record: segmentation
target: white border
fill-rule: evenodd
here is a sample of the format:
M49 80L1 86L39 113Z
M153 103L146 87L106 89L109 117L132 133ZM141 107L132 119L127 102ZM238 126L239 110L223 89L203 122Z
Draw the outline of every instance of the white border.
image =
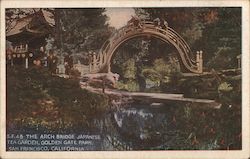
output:
M183 0L177 1L171 0L167 1L161 0L156 1L148 0L136 0L138 1L126 0L117 1L115 0L87 0L83 1L77 0L66 1L60 0L36 0L38 1L30 0L1 0L1 39L0 70L0 83L1 97L0 101L1 107L1 145L0 158L77 158L152 158L165 158L169 157L174 158L214 158L231 158L233 159L246 158L250 157L249 152L250 147L249 120L250 113L249 104L250 95L249 88L249 59L250 61L249 52L249 1L247 0L211 0L213 1ZM5 8L40 8L47 7L56 8L85 7L215 7L242 7L242 40L243 38L242 47L242 87L242 96L243 100L242 105L242 122L243 126L242 133L243 138L242 149L241 151L200 151L202 150L196 151L97 151L75 152L6 152L5 142L5 119L6 115L5 111L6 109L5 80L5 26L5 14L4 12Z

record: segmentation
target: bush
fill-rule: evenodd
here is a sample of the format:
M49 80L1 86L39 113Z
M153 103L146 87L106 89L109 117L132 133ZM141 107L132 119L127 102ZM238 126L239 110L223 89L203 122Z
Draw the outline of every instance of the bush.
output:
M117 81L116 87L117 89L129 91L134 92L139 91L139 86L137 82L133 80L129 80L125 82L119 81L118 83Z
M79 86L79 81L75 79L66 79L51 75L46 69L38 68L22 69L24 68L7 68L7 122L14 124L18 124L31 126L39 126L54 130L72 128L77 129L83 126L89 125L89 122L94 118L100 117L108 108L108 98L103 95L96 94L83 90Z

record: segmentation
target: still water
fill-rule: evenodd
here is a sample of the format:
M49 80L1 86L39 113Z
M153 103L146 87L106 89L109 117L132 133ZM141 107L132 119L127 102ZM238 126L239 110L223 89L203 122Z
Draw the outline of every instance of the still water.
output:
M159 103L147 104L143 104L133 103L125 107L120 108L115 111L108 114L105 125L109 131L106 132L108 139L115 138L114 143L110 142L113 146L119 145L114 149L122 150L123 148L127 149L139 150L160 149L171 149L173 145L176 145L176 139L181 140L181 132L177 129L177 125L176 120L174 114L176 109L170 106Z
M184 133L183 129L185 122L182 120L187 120L190 112L188 106L168 105L160 103L153 103L149 104L135 103L115 105L116 108L108 112L98 119L93 119L92 124L92 129L82 127L76 130L67 130L63 132L51 132L45 128L37 127L31 127L8 129L8 135L11 134L34 134L38 135L46 134L55 135L56 138L46 139L46 143L43 138L31 139L37 141L39 144L27 144L21 145L17 142L31 142L30 139L23 141L19 141L19 139L7 139L7 150L12 151L25 151L29 150L34 151L84 151L101 150L105 151L112 150L112 151L117 150L121 151L128 150L166 150L189 149L190 143L190 139L192 138L192 134ZM65 135L74 135L73 139L58 138L57 139L58 134ZM215 149L219 145L213 144L215 145L210 145L211 149ZM183 118L176 118L177 114L183 116ZM96 139L92 138L96 135ZM29 146L24 148L23 146ZM208 149L206 146L204 149Z

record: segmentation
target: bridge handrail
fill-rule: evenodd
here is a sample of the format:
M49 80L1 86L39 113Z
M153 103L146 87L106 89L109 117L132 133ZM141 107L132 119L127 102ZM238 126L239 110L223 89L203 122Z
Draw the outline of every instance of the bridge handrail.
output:
M168 29L175 33L181 40L188 48L191 52L191 50L189 46L186 42L182 37L183 36L181 36L174 30L170 27L168 25ZM145 21L144 25L145 24L149 24L154 25L153 22L149 21ZM162 30L163 30L163 29L162 28Z
M178 38L182 40L180 41L184 43L182 44L186 44L184 45L188 47L187 48L190 52L191 50L189 46L183 38L174 30L170 27L168 27L169 31L170 29L172 33L173 32L176 36L177 35ZM121 31L119 30L123 30L127 28L133 28L135 27L131 27L131 26L127 24L128 25L126 25L122 27L112 34L111 33L111 37L116 37L115 34L117 34ZM142 24L146 25L150 24L148 25L154 26L151 28L155 29L154 24L153 22L149 21L142 21ZM165 31L165 30L158 28L158 30ZM103 46L102 47L103 49Z
M177 41L183 45L179 45L182 47L185 47L183 48L182 48L186 57L187 57L188 61L191 66L196 67L192 62L194 62L191 56L191 60L187 54L187 52L191 52L190 49L190 47L188 45L181 36L178 36L178 35L172 28L168 27L169 32L160 28L155 28L153 24L152 26L152 23L148 23L147 26L148 24L147 28L151 28L151 29L156 31L159 32L165 32L163 33L171 35L174 39L179 40ZM126 32L129 32L135 30L133 29L135 28L131 27L124 26L124 27L120 29L114 34L113 35L114 39L118 38L117 39L118 42L119 40L118 41L119 37L120 39L119 34ZM103 53L107 52L108 45L112 45L110 44L112 43L105 43L102 48L105 50L101 49L102 52L99 52L103 54ZM100 57L98 57L99 61L100 59ZM106 45L105 49L104 47ZM110 40L108 41L110 42ZM113 41L112 39L111 41ZM98 55L100 56L100 54Z
M170 27L168 27L168 30L172 32L173 34L174 32L173 36L177 35L177 38L181 40L180 41L183 45L187 47L186 49L191 53L191 58L190 58L192 62L190 63L194 63L196 62L194 58L191 50L189 46L186 42L182 37L182 36L179 35L175 30ZM151 25L152 27L153 28L157 30L159 30L163 32L167 32L166 30L159 28L155 28L153 22L147 21L144 23L147 25ZM186 54L186 53L185 51L186 56L190 56Z
M171 28L169 27L168 26L168 30L165 30L158 27L154 27L156 26L152 23L154 22L145 21L147 22L143 22L142 27L142 28L146 28L149 29L149 28L157 32L163 33L168 35L172 35L170 36L174 38L173 39L177 40L178 42L182 44L183 45L179 45L179 47L183 50L184 54L184 57L185 55L188 62L191 67L198 67L194 64L196 64L196 62L191 51L190 47L189 46L181 36ZM133 32L134 28L135 27L125 26L120 29L121 30L125 30L127 33L127 30L132 30ZM191 57L189 57L188 52L190 52L191 53ZM116 33L119 34L120 30L119 32Z
M190 66L197 69L196 60L189 46L186 42L175 30L170 27L166 28L168 29L163 29L159 27L155 27L155 24L151 21L141 21L142 29L144 28L151 29L157 32L162 33L171 37L173 38L170 38L176 40L177 43L182 44L178 46L182 49L182 50ZM131 32L135 31L137 26L136 26L128 24L119 29L110 36L111 38L104 43L101 48L98 54L97 53L97 58L98 68L99 66L100 68L104 61L104 60L100 58L104 58L104 54L106 54L111 47L116 43L113 42L115 42L119 43L120 39L121 38L123 34L128 34ZM111 42L112 40L112 44Z
M145 26L143 27L148 26L145 28L152 28L152 30L156 30L158 32L163 32L168 34L170 33L172 37L177 40L182 44L181 47L184 46L186 47L184 48L182 48L186 57L187 57L189 64L193 66L194 67L196 67L196 65L193 65L197 62L196 61L193 56L193 55L189 46L186 42L177 32L172 29L173 28L168 27L168 31L165 30L157 27L155 27L154 23L150 21L142 21L142 27ZM127 25L123 27L119 29L120 30L113 35L118 34L119 36L119 31L124 32L125 29L126 30L133 30L134 28L134 26L131 27L130 25ZM192 53L191 54L191 57L189 58L188 52ZM121 31L122 29L123 31ZM115 35L114 37L116 37Z

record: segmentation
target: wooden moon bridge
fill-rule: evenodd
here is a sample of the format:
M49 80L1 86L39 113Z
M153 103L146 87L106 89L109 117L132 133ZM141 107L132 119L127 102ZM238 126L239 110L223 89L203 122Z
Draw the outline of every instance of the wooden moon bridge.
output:
M112 57L120 45L131 39L136 37L151 36L159 39L174 46L178 52L178 57L184 72L189 72L199 74L203 72L202 68L203 66L202 51L198 51L195 56L192 52L190 48L186 41L174 30L168 26L165 30L159 26L156 26L153 22L147 21L141 21L139 25L134 25L128 24L121 28L110 37L103 45L98 54L93 53L90 66L91 68L91 73L106 72L110 72L111 70L110 65Z

